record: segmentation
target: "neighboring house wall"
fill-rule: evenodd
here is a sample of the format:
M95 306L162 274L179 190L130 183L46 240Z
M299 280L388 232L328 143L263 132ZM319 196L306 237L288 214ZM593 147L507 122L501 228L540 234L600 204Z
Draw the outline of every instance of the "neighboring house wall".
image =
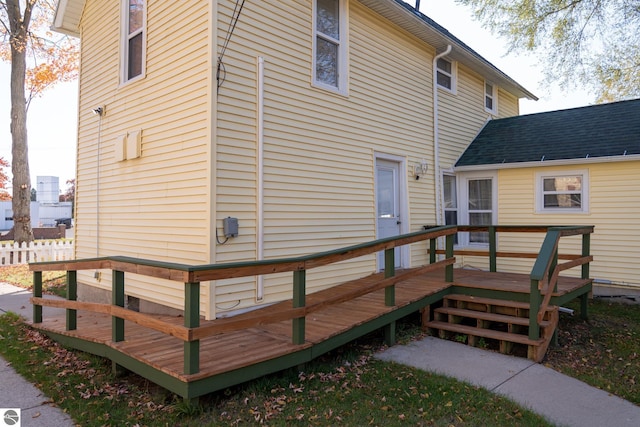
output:
M498 192L499 206L497 223L504 225L534 224L541 225L595 225L595 231L591 238L591 252L594 256L594 261L591 265L590 276L598 282L627 286L640 289L640 278L638 268L638 255L640 251L640 201L640 161L577 164L536 168L504 169L498 172ZM552 214L535 212L536 174L540 172L558 174L583 170L588 175L589 199L589 210L585 213L572 213ZM520 235L505 234L498 237L499 251L511 251L536 252L542 243L543 235L524 233ZM530 272L534 260L511 258L498 260L500 271ZM571 237L561 252L580 253L580 237ZM467 266L488 268L467 257L459 260ZM578 269L573 274L580 274Z

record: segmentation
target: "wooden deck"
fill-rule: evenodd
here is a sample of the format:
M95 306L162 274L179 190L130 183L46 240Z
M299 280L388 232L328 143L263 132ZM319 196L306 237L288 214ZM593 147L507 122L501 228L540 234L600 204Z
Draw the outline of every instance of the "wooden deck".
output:
M306 315L305 342L299 345L292 344L292 320L270 323L206 337L200 340L200 370L194 374L184 374L185 341L125 320L125 340L120 342L112 341L112 316L79 310L76 330L67 330L65 310L57 310L56 314L45 312L42 323L32 325L69 346L110 358L115 363L151 380L186 398L192 398L280 370L307 362L326 352L374 330L385 327L393 327L395 321L438 301L452 292L517 300L527 300L530 287L529 275L456 269L454 282L445 282L443 271L415 274L395 285L395 306L385 305L385 290L381 289L337 304L322 306L322 302L355 292L360 288L381 280L382 273L349 282L327 290L307 295L307 305L321 307ZM561 304L571 299L588 294L591 290L591 280L561 277L551 303ZM291 300L233 317L234 321L291 310L293 305ZM157 316L161 320L177 326L184 324L184 317ZM225 323L228 319L201 321L200 326Z

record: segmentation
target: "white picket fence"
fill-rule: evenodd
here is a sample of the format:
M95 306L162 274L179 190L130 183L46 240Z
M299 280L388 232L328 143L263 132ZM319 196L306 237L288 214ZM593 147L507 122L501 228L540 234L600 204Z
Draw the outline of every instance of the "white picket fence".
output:
M57 261L74 259L74 243L71 239L67 241L36 241L21 244L15 243L7 243L0 244L0 266L23 264L34 262Z

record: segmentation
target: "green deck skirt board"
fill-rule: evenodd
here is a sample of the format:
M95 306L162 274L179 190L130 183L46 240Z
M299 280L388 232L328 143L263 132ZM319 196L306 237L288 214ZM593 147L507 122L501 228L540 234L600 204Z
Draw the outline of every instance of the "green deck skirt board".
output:
M288 347L287 352L266 360L261 360L248 366L221 371L204 377L200 374L186 375L182 372L172 375L145 362L143 357L136 357L118 350L118 345L126 346L128 337L125 328L125 343L101 342L88 336L84 339L73 335L83 334L82 311L78 315L78 330L57 332L44 318L45 323L34 325L65 345L110 359L115 363L185 398L190 399L262 376L306 363L323 354L380 328L393 328L397 320L441 300L445 296L452 293L464 293L470 295L528 302L529 275L521 275L523 289L516 292L489 288L484 281L474 288L461 270L457 270L455 275L461 278L460 282L447 283L442 280L443 272L434 272L411 278L396 285L396 306L386 306L384 289L363 297L361 302L354 300L345 306L355 319L354 323L324 338L314 331L314 322L308 318L305 344L293 345L291 339L291 321L285 322L288 326L275 325L275 329L265 325L259 332L282 340L282 346ZM552 304L562 304L591 292L591 280L571 279L572 287L561 283L559 295L552 298ZM363 309L371 310L371 297L379 311L365 320L357 316L357 304L363 304ZM205 340L201 340L201 368L207 358L217 356L203 349ZM280 333L289 334L289 339L285 336ZM424 287L416 289L422 283Z

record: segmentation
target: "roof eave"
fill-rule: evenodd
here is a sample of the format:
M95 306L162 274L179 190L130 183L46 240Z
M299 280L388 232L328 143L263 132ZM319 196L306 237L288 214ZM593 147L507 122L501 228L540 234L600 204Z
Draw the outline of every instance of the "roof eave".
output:
M461 172L480 171L506 169L532 168L536 167L561 166L568 166L589 164L602 163L608 163L632 161L640 161L640 154L632 155L608 156L570 159L550 160L527 162L505 163L464 166L455 166L453 169L454 172Z
M449 44L454 48L449 55L452 59L463 63L491 79L493 83L519 98L526 98L532 100L539 100L536 96L492 64L445 29L407 3L401 0L358 0L358 1L382 16L434 47L437 52L444 51Z
M51 28L54 31L75 37L80 37L79 25L79 16L72 11L81 10L84 0L59 0L54 15L53 22Z

